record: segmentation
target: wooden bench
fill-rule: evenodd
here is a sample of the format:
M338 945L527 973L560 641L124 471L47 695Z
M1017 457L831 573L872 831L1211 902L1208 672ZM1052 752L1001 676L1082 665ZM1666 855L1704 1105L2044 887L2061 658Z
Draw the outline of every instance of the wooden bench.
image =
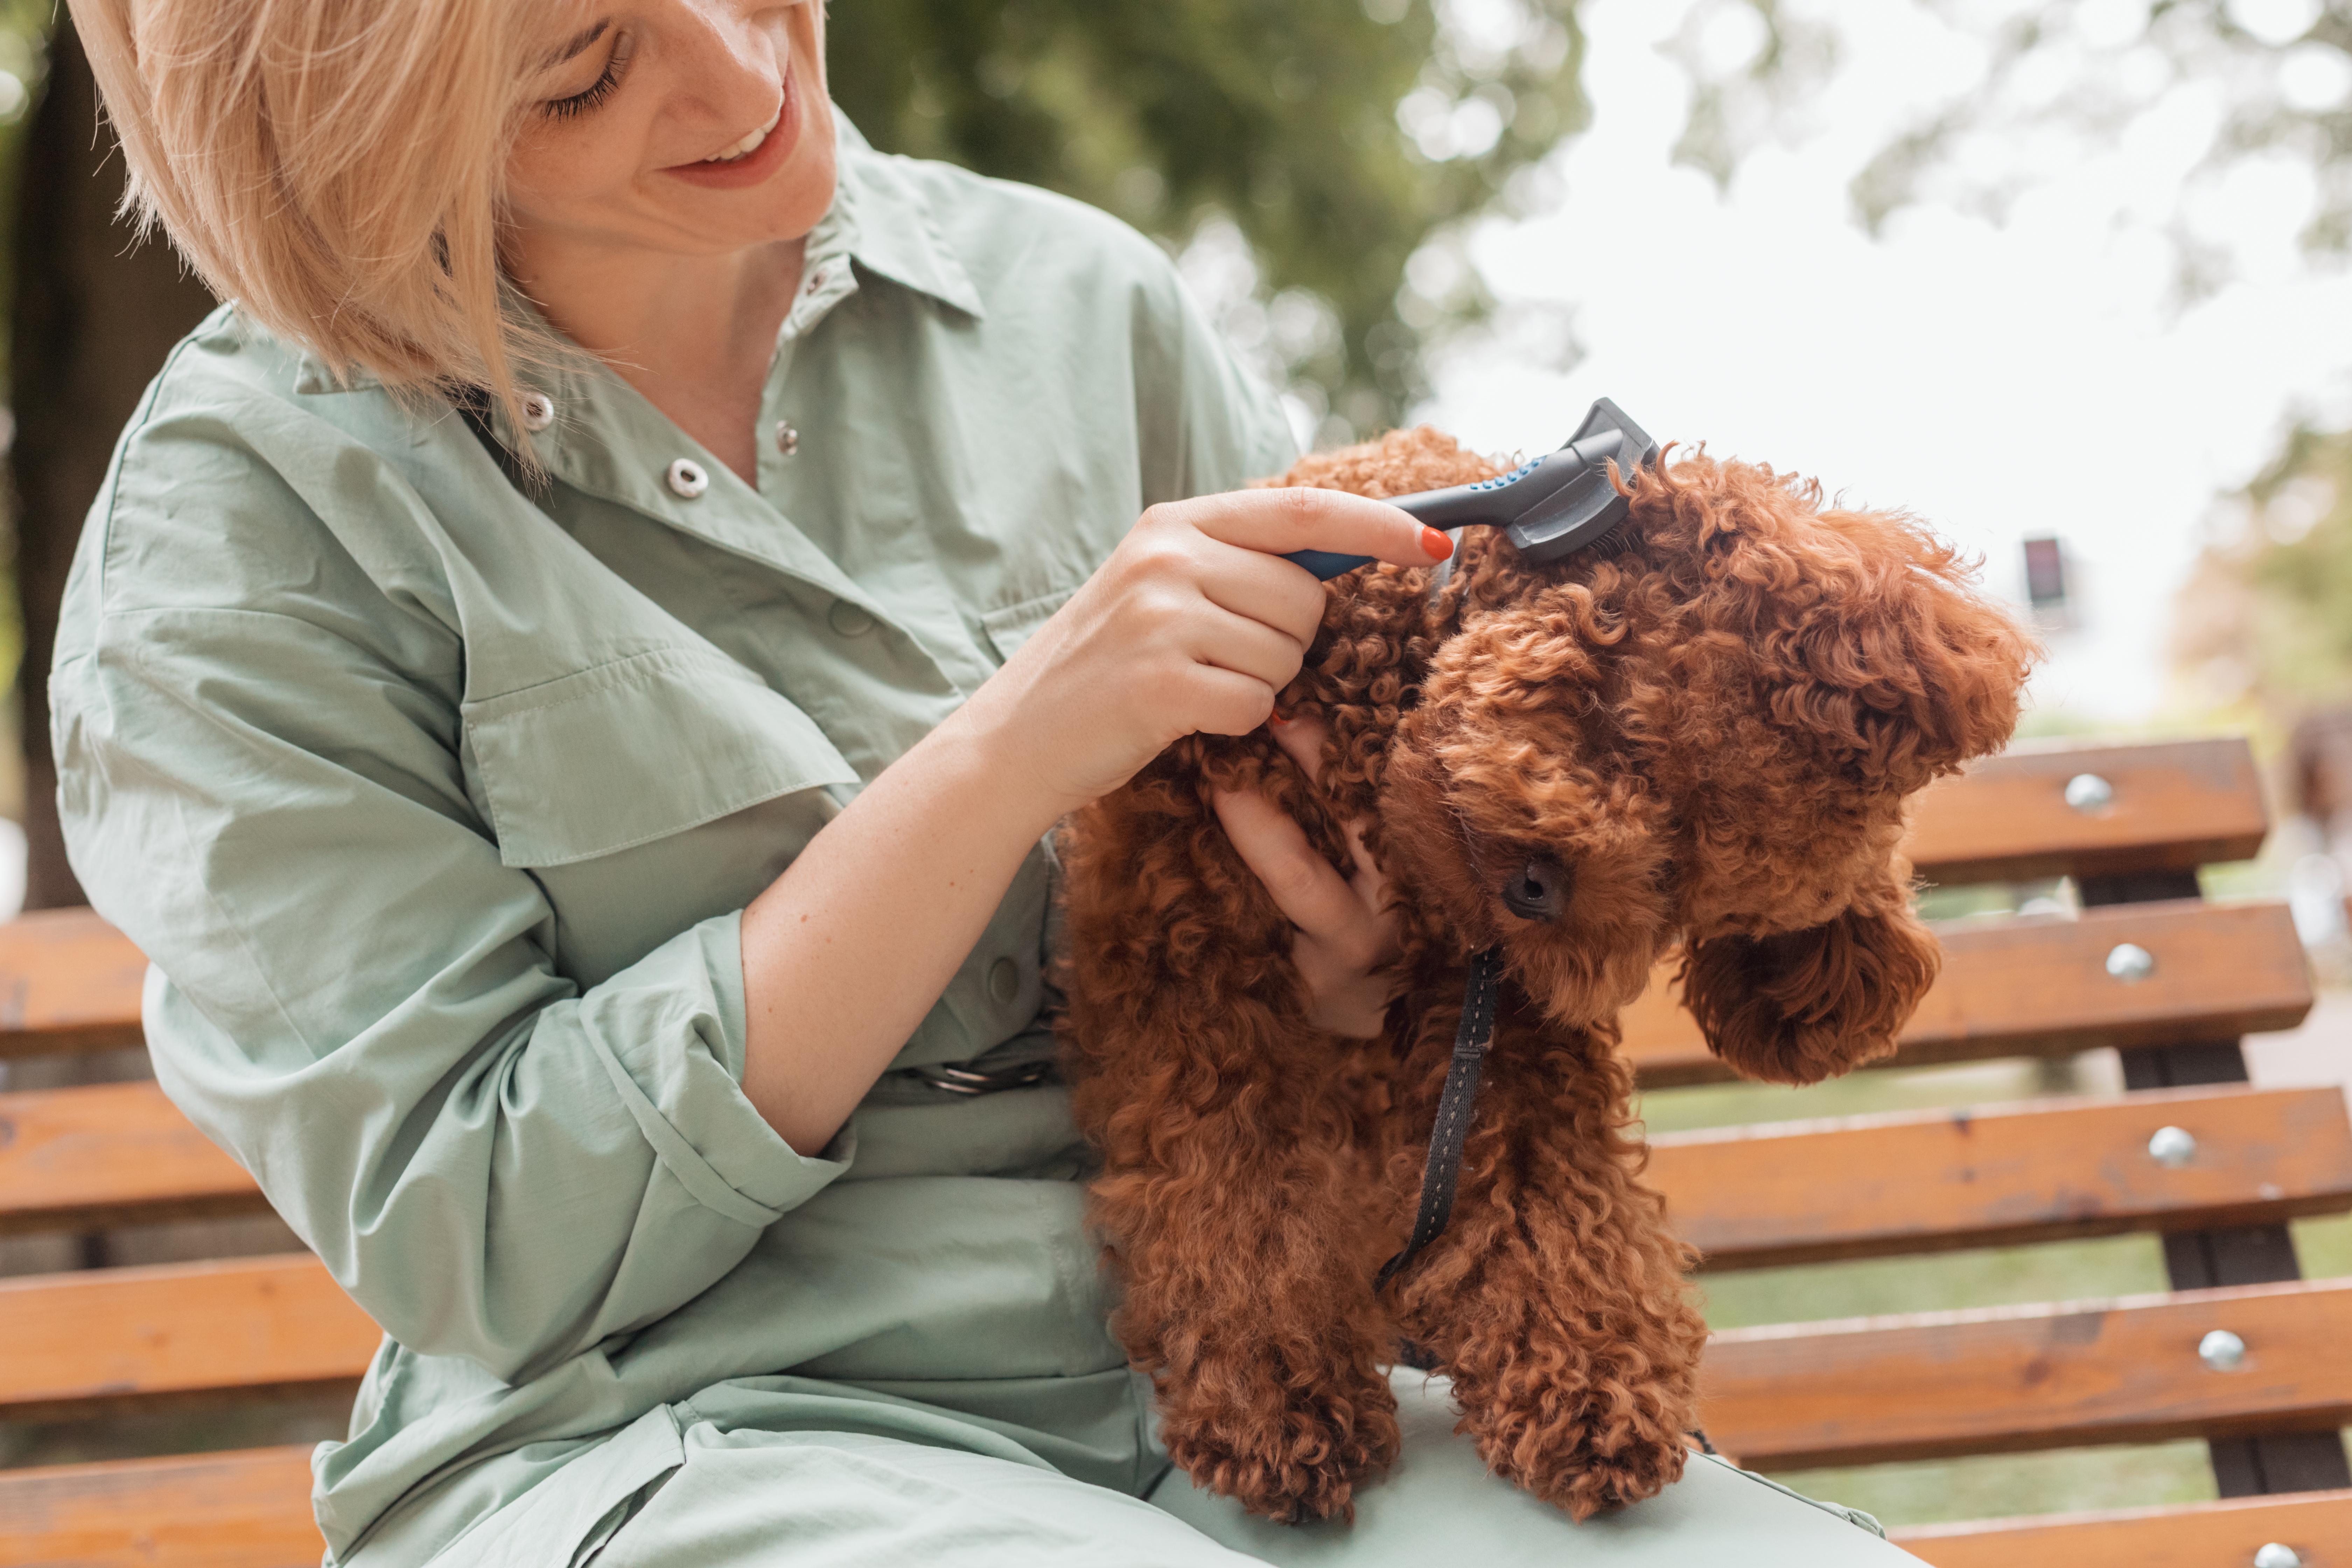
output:
M2165 1294L1729 1330L1717 1334L1705 1371L1705 1425L1717 1447L1759 1468L1846 1464L2196 1436L2210 1441L2222 1501L2197 1506L1904 1529L1895 1537L1937 1568L2249 1564L2265 1542L2291 1546L2305 1567L2352 1568L2352 1485L2337 1430L2352 1415L2352 1280L2298 1280L2286 1220L2352 1209L2352 1131L2339 1090L2247 1086L2238 1034L2293 1026L2313 1002L2299 945L2282 905L2198 902L2196 867L2252 856L2266 829L2259 780L2242 742L2215 741L2082 751L2017 751L1929 794L1910 843L1923 875L1942 885L2074 876L2083 913L1948 922L1946 973L1902 1042L1901 1065L2122 1048L2127 1093L1659 1135L1652 1172L1713 1271L2130 1233L2160 1233L2174 1289ZM374 1352L378 1331L308 1256L299 1254L0 1279L0 1423L350 1388ZM255 1568L316 1561L305 1450L283 1447L0 1470L0 1563L173 1563ZM247 1213L261 1207L252 1182L180 1119L151 1082L0 1094L0 1235ZM142 961L125 942L84 912L31 916L0 929L0 1055L88 1051L135 1040ZM1723 1076L1680 1009L1657 989L1628 1016L1625 1047L1649 1085L1695 1084ZM2200 1359L2200 1343L2217 1329L2237 1336L2242 1352Z

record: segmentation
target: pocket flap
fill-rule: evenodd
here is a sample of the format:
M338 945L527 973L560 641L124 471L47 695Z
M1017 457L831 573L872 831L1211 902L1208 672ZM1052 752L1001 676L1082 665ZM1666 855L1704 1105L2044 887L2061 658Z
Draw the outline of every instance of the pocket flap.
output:
M1000 663L1008 659L1076 590L1067 588L982 615L980 623Z
M630 657L465 707L466 735L506 866L555 866L594 858L675 834L784 795L824 785L856 784L859 777L812 719L743 668L714 652L676 647Z

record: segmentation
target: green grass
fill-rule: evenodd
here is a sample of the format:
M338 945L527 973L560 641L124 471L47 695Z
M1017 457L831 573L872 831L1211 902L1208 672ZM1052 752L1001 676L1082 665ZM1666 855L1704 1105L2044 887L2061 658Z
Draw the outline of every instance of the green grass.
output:
M2057 1059L2048 1062L2006 1060L1857 1073L1803 1089L1736 1082L1650 1090L1641 1096L1638 1111L1651 1134L1756 1122L1769 1122L1900 1110L1929 1110L2033 1098L2043 1094L2088 1091L2101 1074L2114 1072L2096 1060ZM2108 1052L2092 1054L2112 1062Z
M2216 1497L2215 1486L2204 1443L2194 1439L2160 1445L2096 1448L1772 1473L1772 1479L1805 1494L1867 1510L1889 1526L2201 1501Z
M1700 1275L1709 1325L1720 1329L1837 1318L2022 1304L2165 1290L2168 1287L2159 1244L2152 1236L2126 1236L2084 1241Z

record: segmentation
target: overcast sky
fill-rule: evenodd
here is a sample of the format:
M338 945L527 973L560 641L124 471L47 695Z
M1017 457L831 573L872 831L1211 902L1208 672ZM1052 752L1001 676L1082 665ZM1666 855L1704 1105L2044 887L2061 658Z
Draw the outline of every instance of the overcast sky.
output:
M2220 491L2243 482L2273 450L2294 410L2352 423L2352 279L2310 274L2292 246L2312 199L2308 176L2287 162L2248 169L2194 207L2190 221L2236 251L2240 280L2185 313L2168 306L2172 256L2157 233L2213 124L2210 100L2188 89L2105 153L2031 168L2037 183L2002 226L1939 208L1906 210L1874 241L1853 218L1845 188L1853 172L1922 106L1965 85L1980 57L1967 40L1895 0L1819 0L1805 9L1835 13L1849 46L1841 69L1812 107L1811 135L1752 153L1728 192L1668 160L1687 101L1680 69L1657 52L1686 8L1669 0L1601 0L1586 8L1594 127L1557 156L1566 196L1555 216L1482 227L1470 251L1487 285L1503 299L1567 307L1587 354L1563 374L1507 337L1441 365L1431 418L1481 448L1541 450L1559 443L1591 396L1611 395L1654 434L1812 474L1855 501L1907 508L1987 556L1991 581L2021 595L2021 540L2057 534L2076 563L2081 630L2053 637L2053 659L2036 681L2036 705L2111 723L2149 718L2167 700L2169 613Z

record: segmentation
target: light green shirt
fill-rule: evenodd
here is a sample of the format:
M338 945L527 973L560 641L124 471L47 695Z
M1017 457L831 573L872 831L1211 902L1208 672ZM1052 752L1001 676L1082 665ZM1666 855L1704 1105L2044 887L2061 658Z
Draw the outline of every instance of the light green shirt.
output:
M1081 1223L1080 1151L1057 1087L957 1100L904 1068L1045 1052L1050 863L1033 854L984 936L826 1158L796 1155L745 1100L738 913L857 789L954 709L1097 566L1145 506L1281 470L1292 453L1279 409L1218 344L1156 247L1095 212L1038 192L872 153L845 125L839 195L817 231L762 395L759 483L741 480L613 375L581 370L541 379L553 421L526 434L551 482L520 491L462 419L351 388L225 309L177 349L128 428L75 563L51 689L72 862L98 908L153 958L146 1025L160 1079L180 1107L255 1174L275 1205L386 1332L344 1443L319 1450L317 1510L335 1561L413 1563L457 1541L450 1561L562 1563L625 1495L676 1462L680 1422L874 1431L1000 1454L1132 1490L1157 1473Z

